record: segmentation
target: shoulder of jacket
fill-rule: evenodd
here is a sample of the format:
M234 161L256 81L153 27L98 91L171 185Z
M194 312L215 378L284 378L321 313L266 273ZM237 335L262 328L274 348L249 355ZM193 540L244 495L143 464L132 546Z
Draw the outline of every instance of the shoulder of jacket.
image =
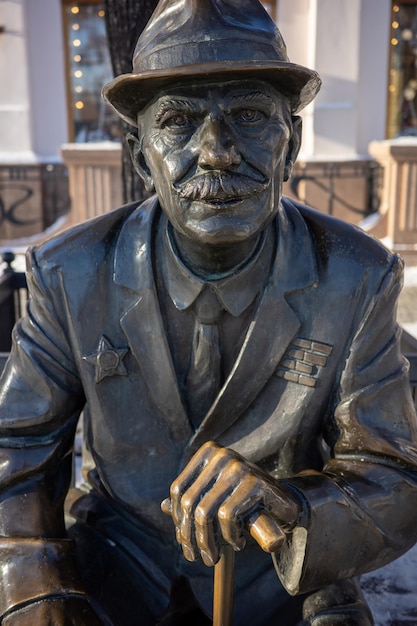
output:
M112 250L123 225L133 213L148 210L146 200L143 204L137 203L128 204L104 214L100 215L68 228L40 244L29 248L27 254L27 268L28 272L35 266L44 268L71 267L76 263L81 269L84 259L90 266L92 262L97 263Z
M402 258L390 250L380 241L357 226L319 211L289 198L284 197L283 206L290 220L292 215L295 211L301 216L314 242L318 256L325 262L331 257L356 265L360 265L368 268L372 267L383 270L392 267L397 271L401 272L403 268L403 262Z

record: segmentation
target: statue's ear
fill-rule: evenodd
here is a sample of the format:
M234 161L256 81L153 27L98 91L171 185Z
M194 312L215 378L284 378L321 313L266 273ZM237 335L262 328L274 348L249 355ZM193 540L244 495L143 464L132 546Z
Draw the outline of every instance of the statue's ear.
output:
M284 176L283 180L286 181L290 178L293 166L295 162L299 152L301 144L302 132L302 121L301 117L297 116L293 116L292 119L293 128L291 137L289 141L288 149L284 171Z
M131 133L127 133L126 139L128 143L132 161L136 172L137 172L143 181L144 184L147 191L153 192L155 189L152 177L143 154L142 145L142 141L135 135Z

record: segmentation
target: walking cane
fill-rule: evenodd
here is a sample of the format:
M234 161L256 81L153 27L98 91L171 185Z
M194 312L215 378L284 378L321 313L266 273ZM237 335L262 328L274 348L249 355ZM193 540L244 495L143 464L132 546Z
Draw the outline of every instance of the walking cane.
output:
M220 559L214 567L214 584L213 607L213 626L232 626L233 597L234 587L234 572L235 552L230 544L224 544L221 548L221 552Z
M232 626L233 599L234 589L234 570L235 554L234 550L230 544L222 544L220 558L214 568L213 622L213 626ZM275 524L265 515L261 513L257 513L251 519L248 526L250 534L257 542L262 544L264 548L267 552L275 552L282 544L285 538L285 532L279 530Z

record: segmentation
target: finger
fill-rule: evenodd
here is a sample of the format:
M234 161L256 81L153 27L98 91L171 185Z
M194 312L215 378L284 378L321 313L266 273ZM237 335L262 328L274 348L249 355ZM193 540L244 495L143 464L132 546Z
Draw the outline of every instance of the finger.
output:
M227 500L223 503L218 512L218 519L221 533L225 541L233 546L235 550L240 551L245 547L246 541L243 533L243 529L246 521L251 513L259 506L260 492L259 482L256 476L242 472L241 481Z
M173 482L170 489L171 503L171 514L175 525L179 527L182 517L182 510L181 501L184 494L199 474L204 467L216 453L220 446L213 442L207 442L198 450L184 469Z
M196 517L195 530L196 544L205 565L210 566L214 566L218 561L220 557L220 548L218 545L218 527L215 519L215 515L210 515L209 517L205 517L203 524L199 524Z
M218 448L212 456L210 460L202 469L200 474L186 492L181 499L181 520L178 526L180 530L181 543L191 551L195 553L198 549L197 541L195 535L195 512L198 505L200 511L199 516L202 524L204 519L205 511L204 507L199 506L204 498L208 504L210 509L214 507L215 513L224 498L225 489L226 493L230 488L228 481L218 480L219 476L230 461L231 452L223 448Z
M170 516L171 516L172 510L172 503L170 498L166 498L161 504L161 508L164 513ZM181 544L181 535L180 530L176 525L175 530L176 538L177 542ZM188 560L194 560L193 558L189 558Z
M169 498L167 498L163 500L160 506L161 506L161 510L167 515L171 516L172 510L172 506L171 499Z
M185 502L182 512L182 516L180 525L176 526L176 539L181 544L185 558L190 561L194 561L199 557L199 553L195 539L194 524L194 512L191 506L187 506L187 502ZM184 501L183 497L182 501Z
M296 525L300 514L301 506L301 502L296 500L290 492L285 493L280 486L275 486L270 489L265 489L264 501L263 504L270 517L275 519L279 522L280 526L288 532Z
M218 510L233 491L234 485L231 475L229 464L222 474L219 481L215 483L208 493L204 496L196 508L194 516L195 522L195 536L197 547L205 564L211 566L218 562L220 555L220 543L221 535L218 520ZM233 475L238 478L235 471Z
M252 536L265 552L275 552L280 548L285 539L285 535L280 525L269 512L265 511L263 504L265 487L264 483L259 481L257 477L252 475L246 475L244 480L219 510L219 522L222 534L225 540L237 550L242 550L246 542L241 530L245 525Z

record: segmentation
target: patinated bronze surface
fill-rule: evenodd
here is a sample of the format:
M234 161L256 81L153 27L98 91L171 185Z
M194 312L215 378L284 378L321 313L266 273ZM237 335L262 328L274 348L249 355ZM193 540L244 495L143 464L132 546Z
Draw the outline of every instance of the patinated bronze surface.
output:
M0 383L1 500L0 505L0 608L5 626L62 624L128 626L208 624L212 616L212 572L225 544L235 550L234 626L373 624L355 577L397 558L417 540L416 418L409 390L406 361L400 355L395 306L402 279L402 260L361 231L281 196L282 182L289 177L300 146L301 124L298 112L315 96L321 83L315 72L289 62L281 36L258 0L162 0L136 48L132 73L115 78L104 90L105 99L138 130L129 137L134 165L153 196L141 205L128 205L78 226L27 252L31 298L27 315L15 328L13 350ZM69 490L75 429L82 411L86 444L83 488Z

